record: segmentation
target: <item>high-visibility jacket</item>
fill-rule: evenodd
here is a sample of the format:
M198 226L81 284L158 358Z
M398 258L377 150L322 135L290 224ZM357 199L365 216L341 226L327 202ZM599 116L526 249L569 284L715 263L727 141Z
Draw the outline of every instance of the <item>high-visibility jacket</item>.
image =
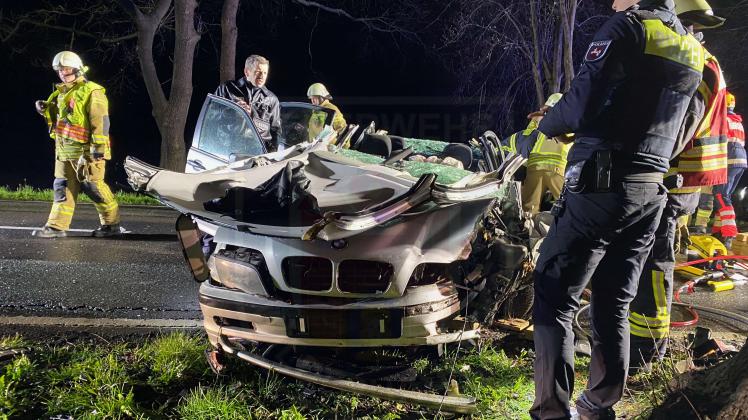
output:
M514 133L501 141L502 149L505 154L512 153L519 154L528 159L531 150L535 142L536 137L539 132L533 128L537 126L536 123L532 129L530 125L525 130Z
M746 155L745 142L745 134L741 116L732 112L728 112L728 156L728 166L731 168L744 168L748 167L748 160Z
M537 130L534 131L537 133L537 138L529 154L527 165L528 170L544 170L564 174L565 169L567 162L567 156L572 143L562 143L552 138L547 138L544 134Z
M324 100L319 106L333 110L335 113L333 117L332 126L335 131L340 132L346 128L347 124L345 119L342 113L339 108L328 100Z
M683 177L683 188L673 192L689 192L696 187L726 184L727 176L727 134L728 130L726 100L726 87L723 75L717 59L704 49L706 56L706 62L704 68L704 76L698 90L698 94L704 98L707 105L705 115L700 124L693 139L687 143L685 148L671 163L671 167L667 174L680 173Z
M109 135L109 128L108 103L105 94L105 90L102 86L87 80L83 77L79 77L74 82L57 84L54 91L46 101L47 107L43 113L49 129L50 136L55 142L56 160L75 160L82 156L89 156L93 154L101 155L107 160L111 159L111 149Z
M314 111L310 118L308 132L310 141L313 139L322 131L327 115L324 111ZM332 122L332 128L339 133L340 133L348 126L339 108L326 99L319 106L335 111Z

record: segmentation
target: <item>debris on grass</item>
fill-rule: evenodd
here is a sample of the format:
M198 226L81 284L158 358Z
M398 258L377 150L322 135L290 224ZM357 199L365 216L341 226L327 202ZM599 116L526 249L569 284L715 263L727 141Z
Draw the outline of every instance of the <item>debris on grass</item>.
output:
M48 418L57 416L79 418L220 419L313 419L346 418L369 419L454 418L447 413L440 413L417 406L333 391L256 368L233 358L226 359L226 376L216 377L210 371L202 353L209 347L206 336L177 332L148 339L139 343L95 342L53 344L28 342L19 336L0 338L0 349L16 346L31 346L35 351L0 364L0 418ZM477 397L479 409L475 419L526 418L534 395L532 352L519 347L503 349L507 342L483 340L472 347L463 345L456 355L457 346L449 346L443 356L410 356L408 352L390 349L378 351L377 357L402 357L417 374L417 380L402 386L406 389L435 393L456 392ZM651 387L636 391L629 401L640 404L625 411L640 414L655 401L663 401L664 393L657 394L657 399L649 399L644 393L660 392L661 381L653 381ZM580 357L577 364L576 394L580 393L586 383L588 359Z

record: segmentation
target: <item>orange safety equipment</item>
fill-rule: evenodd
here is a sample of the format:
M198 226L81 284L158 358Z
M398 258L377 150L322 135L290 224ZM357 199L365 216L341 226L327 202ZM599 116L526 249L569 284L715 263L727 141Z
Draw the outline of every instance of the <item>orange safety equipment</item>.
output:
M699 87L698 93L705 99L706 107L706 113L693 138L686 146L684 150L672 161L668 175L681 174L683 178L683 189L672 191L685 193L699 190L696 188L688 188L724 184L727 180L727 136L728 132L726 99L726 86L723 74L716 58L704 50L706 54L706 63L704 67L704 77Z
M732 205L727 205L721 193L716 193L715 198L720 206L712 228L712 233L715 234L720 235L724 238L732 238L736 237L738 232L736 222L736 217L734 209Z
M728 168L744 168L748 167L748 160L746 156L745 145L745 136L742 117L740 115L733 113L728 113L727 118L728 116Z

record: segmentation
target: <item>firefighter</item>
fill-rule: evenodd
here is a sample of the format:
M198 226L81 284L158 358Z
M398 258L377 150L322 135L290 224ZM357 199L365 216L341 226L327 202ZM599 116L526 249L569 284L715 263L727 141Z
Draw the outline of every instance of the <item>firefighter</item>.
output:
M530 412L533 419L570 418L569 400L574 390L574 336L571 323L583 290L590 282L592 330L590 373L587 388L575 403L582 418L614 419L612 406L621 398L628 370L629 354L628 308L635 294L641 270L651 247L666 198L663 180L689 103L699 85L704 64L703 51L698 41L685 30L675 16L671 0L614 0L613 7L617 12L598 30L588 48L582 65L569 90L540 122L538 129L549 138L575 132L574 144L569 152L564 191L554 207L555 220L541 246L534 276L535 400Z
M676 186L669 191L668 200L656 232L654 245L641 274L637 294L631 305L629 317L631 338L630 353L630 374L649 370L650 362L663 359L668 344L675 258L675 240L679 218L693 213L697 208L701 188L714 185L727 177L726 143L727 139L724 79L717 60L704 49L706 60L701 84L690 106L681 145L676 148L677 157L673 159L666 180L680 179L681 181L665 182ZM683 24L698 30L720 26L725 20L714 15L705 0L676 0L676 11Z
M33 231L34 235L45 238L65 237L74 212L78 192L82 191L92 200L99 215L101 226L92 232L95 237L103 237L121 234L118 203L104 180L106 161L111 159L109 131L108 101L103 87L86 79L85 74L88 69L76 53L63 50L54 56L52 66L61 80L47 100L36 101L36 109L46 120L50 135L55 143L55 158L53 191L54 199L47 223L41 230Z
M748 164L746 157L745 140L745 135L741 116L735 113L735 107L736 101L734 96L728 92L726 102L727 106L728 138L728 162L727 183L714 186L714 197L715 203L719 208L712 233L720 236L725 246L729 249L738 232L735 213L732 201L732 196Z
M526 176L522 184L521 194L524 211L534 214L539 212L543 197L548 189L555 200L559 198L564 182L564 174L567 156L571 144L555 138L549 138L535 128L529 137L534 140L529 151ZM534 113L530 114L532 121L540 122L544 116L563 96L558 93L551 95L543 107Z
M529 121L528 126L523 130L513 134L501 141L502 149L505 153L510 153L521 154L524 158L529 158L530 152L536 142L538 134L536 130L539 122L551 107L556 104L561 97L561 93L555 93L550 96L542 107L538 110L528 114L527 118Z
M307 89L307 96L313 105L320 106L334 111L332 126L334 130L341 134L347 126L346 120L338 107L331 102L332 97L326 87L321 83L314 83ZM312 115L309 124L309 136L310 140L315 138L318 133L322 130L326 114L322 113Z
M281 130L280 104L277 96L266 87L269 70L269 60L259 55L251 55L245 60L244 77L234 81L227 81L218 86L214 94L235 101L249 113L268 151L273 151L277 149Z

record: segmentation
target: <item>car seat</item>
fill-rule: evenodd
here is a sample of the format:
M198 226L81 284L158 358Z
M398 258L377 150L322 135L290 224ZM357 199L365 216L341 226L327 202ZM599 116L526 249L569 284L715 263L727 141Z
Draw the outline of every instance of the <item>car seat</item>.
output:
M359 152L380 156L384 158L388 158L392 152L393 148L391 139L388 135L374 134L369 134L367 133L359 143L357 149Z
M468 146L464 144L460 143L449 143L444 149L442 153L442 158L447 157L451 157L458 160L462 163L464 169L469 170L473 163L473 154L472 149Z

